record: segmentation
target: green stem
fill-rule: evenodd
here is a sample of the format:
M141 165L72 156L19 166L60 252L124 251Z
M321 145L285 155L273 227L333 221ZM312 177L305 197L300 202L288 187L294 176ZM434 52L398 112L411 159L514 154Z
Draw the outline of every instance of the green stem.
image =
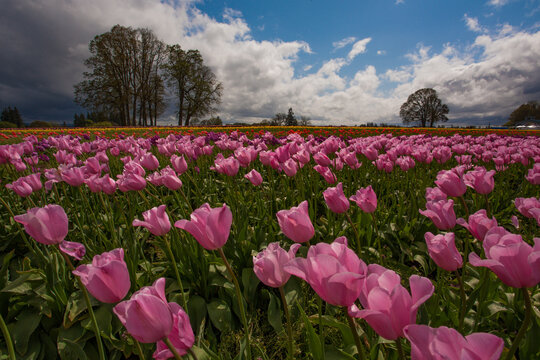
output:
M136 346L137 351L139 355L139 358L143 360L145 359L143 351L139 342L134 337L133 339Z
M356 239L357 251L359 257L361 258L362 256L362 251L360 241L359 233L350 216L348 213L349 212L345 212L346 217L352 228L355 234Z
M458 332L462 333L464 320L466 309L466 295L465 293L463 279L458 270L456 273L459 284L459 289L460 293L461 303L459 315L459 319Z
M89 313L96 337L96 341L98 346L98 349L100 360L104 360L106 359L101 337L99 328L92 306L90 298L88 292L86 288L78 276L75 276L76 279L80 288L83 293L87 307ZM61 253L69 267L71 271L74 271L75 269L68 256L58 248L59 252Z
M239 308L241 315L245 333L246 345L247 359L251 360L251 351L249 330L248 326L247 319L243 303L243 297L240 290L240 286L232 268L225 255L222 248L217 249L222 258L227 269L232 279L235 286L236 295Z
M395 341L397 348L400 360L406 360L401 342L401 338L398 337Z
M354 338L358 353L358 356L360 360L364 360L365 359L364 354L362 343L361 344L360 338L356 329L356 325L354 320L348 313L348 309L344 306L344 310L346 314L348 321L349 326L352 332Z
M187 304L184 291L183 285L178 271L178 267L173 253L168 240L167 235L164 235L164 241L166 246L166 250L169 257L172 263L177 281L179 285L182 296L182 303L183 307L186 312L188 311Z
M505 360L511 360L518 347L530 324L531 320L532 309L530 296L527 288L521 288L523 294L525 305L525 317L523 321L522 325L515 338L509 351L506 356Z
M193 357L194 360L198 360L197 355L196 357L195 351L194 353L190 347L188 350L187 350L189 354Z
M369 214L371 214L375 235L376 243L377 241L377 246L381 263L383 266L384 264L384 257L382 253L381 243L380 239L378 235L378 228L376 218L374 212L373 212Z
M279 289L279 290L284 308L285 316L287 321L288 343L288 359L294 359L294 347L293 343L292 326L290 316L286 299L283 288L283 286L282 285Z
M178 360L182 360L182 358L176 349L167 337L164 337L162 340L173 354L175 359Z
M467 220L469 217L469 210L467 205L463 196L460 196L459 198L464 208Z
M16 360L15 352L9 330L3 318L0 313L0 327L4 336L8 350L9 358L11 360Z
M488 194L484 194L485 199L486 203L486 207L487 217L491 217L491 210L489 204Z
M322 302L322 298L319 296L317 296L318 312L319 326L319 330L320 342L322 347L322 351L323 355L325 351L324 349L325 345L325 335L323 323L322 313L322 309L323 305Z

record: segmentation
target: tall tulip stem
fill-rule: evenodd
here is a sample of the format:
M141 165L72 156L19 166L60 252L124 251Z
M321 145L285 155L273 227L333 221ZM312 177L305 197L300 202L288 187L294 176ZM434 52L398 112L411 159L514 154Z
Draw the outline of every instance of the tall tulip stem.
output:
M357 247L357 252L359 257L361 258L362 251L360 241L359 233L350 216L348 213L349 212L345 212L346 217L352 228L355 234Z
M166 234L164 238L167 254L169 256L172 263L177 281L179 285L182 296L182 303L183 307L186 312L188 311L187 306L187 304L185 294L182 282L178 271L178 267L176 261L176 260L170 246L169 240L168 239Z
M288 343L288 359L293 359L294 357L294 347L293 343L292 326L288 307L286 299L283 288L283 286L282 285L279 289L284 309L286 319L287 323Z
M174 346L166 336L165 338L164 336L163 341L167 346L169 349L173 354L175 359L178 360L182 360L182 358Z
M360 360L364 360L365 359L364 355L363 348L360 338L357 331L355 322L353 318L348 314L348 309L344 306L344 310L347 316L349 326L353 335L357 349L358 353L358 356Z
M240 286L232 268L225 255L221 247L217 249L222 258L227 269L232 279L235 286L236 296L244 327L246 343L247 359L251 360L251 351L249 330L248 326L247 319L243 303L243 297L240 290Z
M524 298L525 306L525 316L521 327L513 342L511 347L506 356L505 360L511 360L518 347L530 324L531 320L532 309L530 296L527 288L521 288L522 293Z
M459 285L459 287L461 302L459 316L459 320L458 331L461 333L463 329L463 326L466 309L466 295L465 293L463 279L458 270L456 273Z
M10 360L16 360L15 352L12 340L9 331L5 322L3 318L0 313L0 327L4 336L6 343Z
M106 359L102 341L98 324L92 306L90 298L88 292L86 288L78 276L75 276L77 282L80 288L83 293L84 297L90 317L93 326L97 344L98 345L98 349L100 360L104 360ZM69 267L71 271L74 271L75 269L69 258L65 253L58 249L64 258Z

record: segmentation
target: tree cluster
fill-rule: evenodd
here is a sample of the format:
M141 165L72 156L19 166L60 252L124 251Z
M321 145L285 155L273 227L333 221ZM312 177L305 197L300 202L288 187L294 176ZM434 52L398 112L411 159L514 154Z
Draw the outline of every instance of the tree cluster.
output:
M529 102L521 105L517 108L511 113L507 122L505 125L508 126L515 126L532 119L540 120L540 104L534 100Z
M203 116L214 110L213 106L220 101L222 86L208 67L204 65L202 57L197 50L183 51L179 45L167 46L148 29L125 27L116 24L110 31L95 37L89 44L91 56L84 62L88 69L83 75L84 80L75 86L75 101L95 114L108 114L106 121L114 121L123 126L156 126L158 117L163 114L167 107L166 96L169 90L178 101L178 113L179 125L189 125L190 119ZM77 115L77 125L86 123Z
M268 120L263 120L259 125L274 126L307 126L311 125L311 121L309 117L305 116L300 116L299 121L296 117L292 109L293 108L289 108L288 113L277 113L272 119Z
M0 116L0 121L9 124L13 124L13 127L18 127L16 128L24 127L23 121L21 116L17 107L11 108L10 106L8 107L3 109L3 110Z

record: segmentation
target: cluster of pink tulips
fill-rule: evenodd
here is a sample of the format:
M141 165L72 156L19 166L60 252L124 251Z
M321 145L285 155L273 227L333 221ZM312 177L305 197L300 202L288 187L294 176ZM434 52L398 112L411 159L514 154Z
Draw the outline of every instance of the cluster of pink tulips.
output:
M107 358L106 345L118 340L101 329L94 311L108 309L128 346L121 351L143 358L151 346L155 359L207 356L212 359L220 359L219 350L210 349L205 333L214 339L235 338L238 359L271 358L254 338L260 326L252 324L260 305L277 312L281 322L280 301L287 328L271 339L287 339L287 359L310 356L324 359L325 327L335 326L349 342L340 352L363 359L385 354L402 359L500 359L511 360L527 337L534 318L540 280L540 238L535 237L540 223L540 143L537 137L469 136L436 137L423 135L393 137L388 135L354 139L303 137L295 133L279 139L268 133L252 138L235 133L145 138L124 137L115 139L56 136L40 140L30 135L22 143L0 146L0 170L5 175L2 204L10 212L31 254L24 254L25 272L35 258L45 258L41 264L59 259L71 270L67 276L84 297L89 324L84 330L93 330L100 360ZM515 302L505 304L506 310L524 303L515 313L524 320L504 337L497 328L477 327L487 295L478 290L485 282ZM494 196L504 176L516 182L510 185L524 190L505 203ZM420 316L425 308L439 305L445 309L458 309L444 321L432 314ZM14 359L10 329L0 317L9 355ZM201 279L189 280L190 264L201 261ZM424 187L414 185L428 167L435 170ZM381 179L401 186L401 193L385 192ZM248 298L249 291L257 292L258 281L266 286L260 299ZM61 305L71 304L71 294L59 294ZM507 173L519 167L519 182ZM396 229L398 221L410 223L407 229ZM402 250L402 263L390 257ZM300 283L291 297L287 289ZM213 296L227 296L217 305ZM415 204L399 202L403 198L413 199ZM413 218L403 215L412 206ZM215 325L221 321L230 334ZM305 316L316 307L318 315ZM52 290L57 279L47 281ZM309 339L307 346L295 338ZM26 241L26 234L40 244ZM195 297L204 304L196 307Z

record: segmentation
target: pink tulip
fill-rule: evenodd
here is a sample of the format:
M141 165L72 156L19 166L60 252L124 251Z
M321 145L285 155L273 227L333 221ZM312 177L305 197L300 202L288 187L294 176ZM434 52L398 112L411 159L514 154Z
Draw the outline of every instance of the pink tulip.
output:
M174 191L180 189L183 185L181 180L179 178L174 170L168 166L167 166L161 170L160 175L161 184L169 189Z
M9 184L4 185L9 189L13 191L18 195L22 197L26 197L32 194L33 191L31 186L25 181L24 177L21 177Z
M173 328L173 316L170 308L165 296L165 278L160 278L151 286L144 287L133 294L129 300L123 301L116 305L113 310L129 333L138 341L144 343L153 343L157 342L170 334Z
M85 178L84 168L80 167L71 167L73 168L68 168L61 171L61 174L62 180L71 186L73 186L77 187L82 185L85 181L86 176Z
M195 338L188 315L178 304L169 301L169 307L171 311L173 320L173 326L168 338L180 356L186 355L189 349L193 346ZM165 360L174 356L173 354L164 342L161 340L157 342L157 346L153 356L154 359L159 360Z
M259 186L263 181L262 177L260 173L254 169L253 168L250 172L243 176L247 179L255 186Z
M285 285L291 276L292 275L284 270L284 266L291 260L295 258L295 254L302 244L292 244L288 252L279 246L279 242L273 242L268 245L267 248L253 257L254 271L259 280L268 286L277 288Z
M59 245L59 249L66 254L73 257L78 260L82 260L86 252L86 249L84 245L80 243L74 242L72 242L64 240Z
M298 166L296 162L296 161L291 158L287 159L282 165L281 163L281 168L288 177L294 177L296 174L298 170Z
M534 217L532 213L531 212L532 209L540 208L540 200L536 198L532 197L530 198L516 198L514 202L516 207L520 213L524 216L528 218L532 218Z
M31 187L33 192L37 191L41 189L42 189L42 184L40 178L41 174L37 173L34 173L23 178L26 183Z
M463 260L461 255L457 249L455 243L455 238L454 233L448 233L435 235L428 231L424 236L428 249L429 255L438 266L447 271L454 271L463 266Z
M316 163L321 166L328 167L330 166L332 162L328 157L327 155L321 152L316 152L318 153L313 154L313 158Z
M442 200L434 202L426 202L426 210L418 210L421 214L431 219L436 227L441 230L447 230L451 229L455 226L456 222L456 216L453 207L454 203L451 199L446 201Z
M495 170L487 171L484 167L478 166L475 169L468 172L462 177L466 185L474 189L477 193L482 194L488 194L492 192L494 188L494 180Z
M531 184L536 185L540 185L540 163L535 163L533 167L533 168L530 169L525 177Z
M400 276L393 271L376 264L369 264L359 298L364 309L360 311L354 303L349 309L349 315L366 320L376 333L388 340L395 340L404 335L404 327L416 323L416 317L419 306L429 299L433 293L434 287L428 278L412 275L409 279L411 294L400 284Z
M355 252L347 247L347 239L344 237L340 237L331 244L319 243L309 248L307 258L294 258L283 268L291 274L301 278L310 284L314 291L325 301L333 305L340 306L351 306L359 295L361 288L361 284L365 276L366 270L366 265L363 261L359 259Z
M528 287L535 287L540 281L540 238L534 238L534 247L532 247L524 241L520 235L513 234L507 231L502 227L498 226L490 229L486 234L483 243L486 259L482 259L475 253L469 253L469 262L474 266L480 266L489 268L496 274L503 283L509 286L517 288Z
M146 228L153 234L157 236L161 236L166 234L170 231L171 227L170 221L168 216L166 212L166 205L160 205L159 207L155 207L142 213L145 221L141 221L137 219L133 220L132 225L135 226L142 226Z
M298 207L293 207L289 210L280 210L276 214L280 228L284 235L295 242L300 243L308 241L314 236L315 232L311 221L309 217L308 207L308 203L305 199Z
M464 195L466 191L466 186L461 176L453 169L449 170L441 170L438 174L435 182L439 188L449 196L459 197Z
M183 174L188 168L188 166L184 156L178 156L173 154L170 159L174 169L179 175Z
M436 187L434 188L428 187L427 186L425 195L427 203L428 202L435 202L441 200L447 200L447 195L440 188Z
M350 200L355 202L363 211L367 213L371 213L375 211L377 207L377 198L375 193L370 184L368 187L357 190L357 193L349 198Z
M146 181L144 177L136 173L132 172L128 172L124 171L123 174L118 176L118 180L116 182L118 189L123 192L132 191L140 191L146 187Z
M229 207L225 204L221 207L215 208L211 208L208 203L205 203L191 214L191 221L185 220L184 219L176 221L175 226L189 232L199 243L203 247L208 250L214 250L222 247L227 241L229 236L232 223L232 213Z
M106 303L116 303L123 299L129 291L131 283L126 263L124 261L124 250L120 247L109 252L105 252L99 255L94 256L91 264L83 265L78 266L73 272L74 275L79 276L83 284L94 297L100 301Z
M352 169L358 169L360 166L361 168L362 163L358 161L358 159L355 152L349 152L343 156L343 161Z
M350 205L349 201L345 195L344 195L342 183L338 183L337 187L329 187L323 192L323 196L328 207L335 213L344 213L349 209Z
M53 204L49 204L42 208L36 207L31 209L25 214L15 216L14 220L22 224L26 232L37 241L43 244L49 245L61 243L67 235L68 231L68 220L67 215L61 206Z
M480 241L483 241L486 233L492 228L498 226L497 220L494 218L488 218L487 213L485 209L481 209L475 213L470 215L467 222L462 218L457 219L457 224L458 224L466 228L474 237Z
M143 155L138 159L141 166L142 166L146 169L151 171L156 170L159 166L159 162L155 155L154 155L150 153L147 153Z
M454 329L445 327L433 328L426 325L418 325L414 324L406 327L404 331L404 335L411 343L411 360L429 360L436 359L459 360L464 359L487 360L495 360L500 358L504 347L504 341L495 335L487 333L473 333L465 337Z
M332 184L336 182L336 178L332 171L328 167L324 167L319 165L317 165L312 168L315 170L320 174L321 174L327 183Z

